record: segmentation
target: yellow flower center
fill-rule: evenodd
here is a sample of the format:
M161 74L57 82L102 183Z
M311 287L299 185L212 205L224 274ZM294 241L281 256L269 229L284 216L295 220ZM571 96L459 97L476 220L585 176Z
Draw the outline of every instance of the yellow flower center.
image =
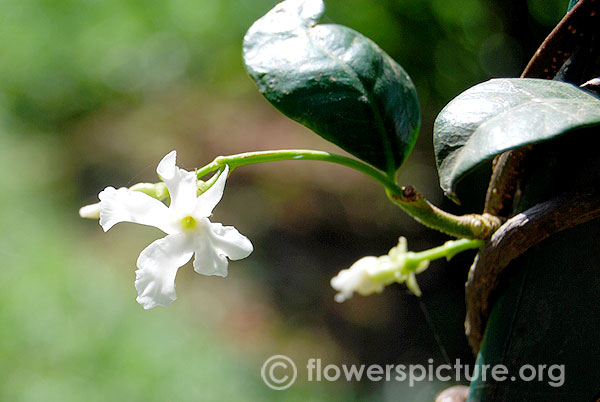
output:
M196 220L192 217L190 216L186 216L181 220L181 224L184 229L191 229L195 228L196 224L197 224Z

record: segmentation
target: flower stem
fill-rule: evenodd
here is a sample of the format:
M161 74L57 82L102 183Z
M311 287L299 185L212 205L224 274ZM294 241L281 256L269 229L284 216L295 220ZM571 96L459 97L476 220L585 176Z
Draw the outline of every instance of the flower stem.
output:
M481 248L485 243L485 241L476 239L459 239L457 240L449 241L440 246L419 252L408 252L407 259L417 268L421 262L426 260L430 261L441 258L450 259L457 254L470 249Z
M428 202L418 191L411 186L398 186L393 178L366 164L352 158L321 151L297 149L298 150L279 150L248 152L226 156L219 156L210 163L196 171L199 178L228 164L231 172L237 167L259 163L292 160L313 160L333 163L352 168L369 176L384 186L389 199L419 222L426 226L456 237L486 239L501 225L497 217L487 214L481 215L473 214L461 216L453 215L441 210Z
M369 176L377 181L391 191L397 192L401 191L400 187L389 177L373 167L351 158L322 151L296 149L294 150L280 150L248 152L226 156L220 156L216 158L212 162L196 171L198 179L213 171L226 165L229 165L231 171L240 166L269 162L295 160L314 160L334 163L352 168Z
M482 240L474 239L463 239L449 241L440 246L419 252L413 252L409 251L404 254L403 258L392 258L391 261L401 261L400 265L390 264L387 269L376 271L371 277L372 280L381 282L388 286L391 283L396 282L399 277L403 278L406 273L418 273L425 269L430 261L442 258L450 259L457 254L470 249L474 249L482 247L486 242ZM398 272L404 274L399 276Z

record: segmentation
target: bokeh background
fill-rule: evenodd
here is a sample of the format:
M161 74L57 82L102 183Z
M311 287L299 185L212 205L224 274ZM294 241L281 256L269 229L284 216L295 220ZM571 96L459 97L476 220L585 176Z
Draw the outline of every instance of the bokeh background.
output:
M411 388L405 383L307 383L305 364L309 357L345 364L443 363L460 358L464 364L474 361L463 334L464 301L463 286L472 254L459 256L449 263L436 262L419 279L424 295L419 300L397 285L377 296L355 298L343 304L335 304L329 278L362 256L385 254L403 234L414 251L439 245L446 237L416 224L388 202L380 186L348 169L311 162L284 162L238 169L230 179L223 201L215 211L215 220L235 227L252 239L256 250L249 259L232 263L228 279L200 277L188 265L181 269L177 278L178 300L169 307L145 311L135 302L134 276L135 260L142 249L160 235L156 230L133 225L119 225L105 235L95 221L78 219L77 210L83 204L95 202L97 193L107 185L126 186L142 181L156 181L155 166L168 151L177 149L179 165L188 169L199 167L221 154L277 148L309 148L341 152L335 147L277 113L258 93L241 65L241 40L246 29L277 2L270 0L0 0L0 401L335 401L339 400L428 401L451 383L422 382ZM469 184L474 194L459 208L444 200L437 183L431 140L431 123L444 104L466 88L492 77L518 76L534 50L567 9L567 0L494 1L490 0L328 0L325 21L348 25L373 39L405 68L415 82L421 99L424 123L416 148L399 174L399 182L416 186L435 203L456 212L480 211L486 174ZM274 353L291 356L299 366L299 380L289 391L273 392L260 381L261 363Z

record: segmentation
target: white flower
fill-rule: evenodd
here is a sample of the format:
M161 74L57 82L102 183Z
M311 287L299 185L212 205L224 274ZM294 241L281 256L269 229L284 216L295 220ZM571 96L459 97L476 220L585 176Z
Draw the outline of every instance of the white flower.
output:
M251 242L232 227L210 222L208 218L217 204L221 200L229 168L225 167L214 184L201 195L197 197L197 178L195 172L189 172L176 166L176 152L172 151L162 159L157 168L157 172L164 181L168 189L171 200L169 208L160 201L144 193L123 188L108 187L99 194L100 202L100 224L105 232L118 222L130 222L157 227L168 235L153 242L141 252L137 261L137 266L135 286L138 292L137 300L146 310L158 305L167 306L176 299L175 286L175 277L178 269L194 256L193 266L195 271L201 274L223 276L227 276L228 258L235 261L246 257L254 250Z
M415 274L423 271L428 267L429 261L421 261L415 267L407 260L415 254L407 251L407 243L405 237L400 237L398 245L390 250L389 254L377 257L373 256L364 257L355 262L350 268L340 271L337 276L331 279L331 286L339 292L335 295L335 300L340 303L352 297L354 292L366 296L375 293L380 293L386 285L393 283L406 283L407 287L416 295L420 296L421 292L416 281Z

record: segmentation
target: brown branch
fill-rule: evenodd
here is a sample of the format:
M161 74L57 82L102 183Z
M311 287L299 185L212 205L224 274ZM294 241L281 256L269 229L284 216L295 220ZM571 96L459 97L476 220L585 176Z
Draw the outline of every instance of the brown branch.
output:
M508 216L512 205L511 202L524 173L524 163L527 153L532 149L531 145L523 148L505 152L496 157L493 162L493 167L492 174L486 195L484 213L490 214L496 216Z
M600 14L598 11L598 4L597 0L580 0L561 20L540 46L532 58L523 72L520 78L537 78L552 79L558 72L561 67L571 56L587 35L597 32L597 25Z
M492 297L502 274L509 263L529 249L555 233L578 225L593 219L600 217L600 190L591 189L571 194L567 194L539 204L511 218L495 232L490 240L479 252L470 270L466 286L466 294L467 314L465 324L466 333L473 350L477 353L480 348L483 335L492 306Z

